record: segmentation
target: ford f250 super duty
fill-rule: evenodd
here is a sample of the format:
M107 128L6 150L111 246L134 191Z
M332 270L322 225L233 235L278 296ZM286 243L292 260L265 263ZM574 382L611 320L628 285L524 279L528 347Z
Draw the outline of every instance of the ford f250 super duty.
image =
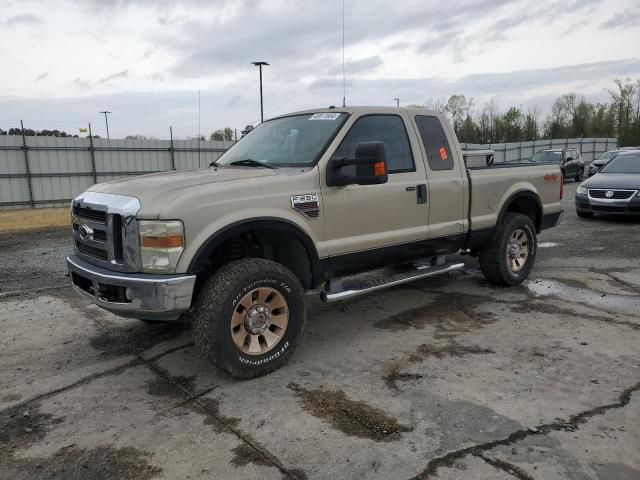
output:
M100 306L118 315L151 322L173 320L186 313L191 317L195 342L211 361L238 378L250 378L270 372L286 362L301 337L305 321L304 292L318 291L327 303L462 268L464 263L449 260L446 255L464 253L479 256L479 265L488 282L500 285L517 285L528 276L536 255L536 233L556 225L562 217L562 178L558 164L494 164L490 153L475 167L463 153L450 126L441 113L410 108L356 107L320 109L284 115L262 123L206 169L160 173L94 185L71 203L75 254L67 258L67 269L76 290Z

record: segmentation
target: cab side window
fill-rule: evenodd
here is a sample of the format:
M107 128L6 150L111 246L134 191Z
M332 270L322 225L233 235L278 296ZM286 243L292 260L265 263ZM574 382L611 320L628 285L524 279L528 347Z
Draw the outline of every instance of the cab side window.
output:
M435 116L417 115L415 119L426 154L429 167L432 171L452 170L454 167L452 152L444 130L439 119Z
M387 164L387 169L389 174L415 171L415 167L407 133L402 119L396 115L367 115L358 119L351 128L334 154L335 158L345 157L354 158L357 144L370 141L380 141L384 142Z

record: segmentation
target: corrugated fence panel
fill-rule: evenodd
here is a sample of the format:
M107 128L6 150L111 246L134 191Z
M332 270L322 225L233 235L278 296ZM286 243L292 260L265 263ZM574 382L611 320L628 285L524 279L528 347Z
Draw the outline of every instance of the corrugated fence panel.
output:
M17 136L0 136L0 174L26 174L26 169L24 157L24 152L21 150L22 146L22 138Z
M27 137L27 143L29 151L34 201L40 205L45 205L53 201L67 201L93 184L88 147L88 140L76 138L36 137Z
M17 136L0 136L0 205L0 209L5 208L21 208L28 207L30 198L29 194L28 181L26 177L26 167L24 153L22 149L22 138ZM15 175L19 177L11 177Z

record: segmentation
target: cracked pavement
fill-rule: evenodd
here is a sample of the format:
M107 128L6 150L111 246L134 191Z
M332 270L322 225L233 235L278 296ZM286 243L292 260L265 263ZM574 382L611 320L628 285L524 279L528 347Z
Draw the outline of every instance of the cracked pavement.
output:
M305 337L288 365L268 376L241 382L215 369L193 348L188 321L154 326L115 317L75 296L63 275L63 254L71 249L68 232L59 230L0 236L0 478L141 478L193 478L516 479L640 479L640 260L640 220L611 218L577 219L573 207L574 182L566 184L565 219L559 227L542 233L535 267L525 285L514 288L492 288L482 278L475 259L465 257L466 270L409 284L343 303L324 305L315 296L308 296L309 315Z

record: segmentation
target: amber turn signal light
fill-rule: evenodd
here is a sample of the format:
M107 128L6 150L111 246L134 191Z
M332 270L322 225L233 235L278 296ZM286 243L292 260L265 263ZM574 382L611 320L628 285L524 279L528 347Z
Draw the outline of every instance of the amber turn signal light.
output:
M383 162L376 162L374 165L374 172L375 176L382 176L386 174L385 163Z
M180 235L175 235L171 236L144 236L141 238L142 242L142 247L153 248L175 248L183 246L183 237Z

